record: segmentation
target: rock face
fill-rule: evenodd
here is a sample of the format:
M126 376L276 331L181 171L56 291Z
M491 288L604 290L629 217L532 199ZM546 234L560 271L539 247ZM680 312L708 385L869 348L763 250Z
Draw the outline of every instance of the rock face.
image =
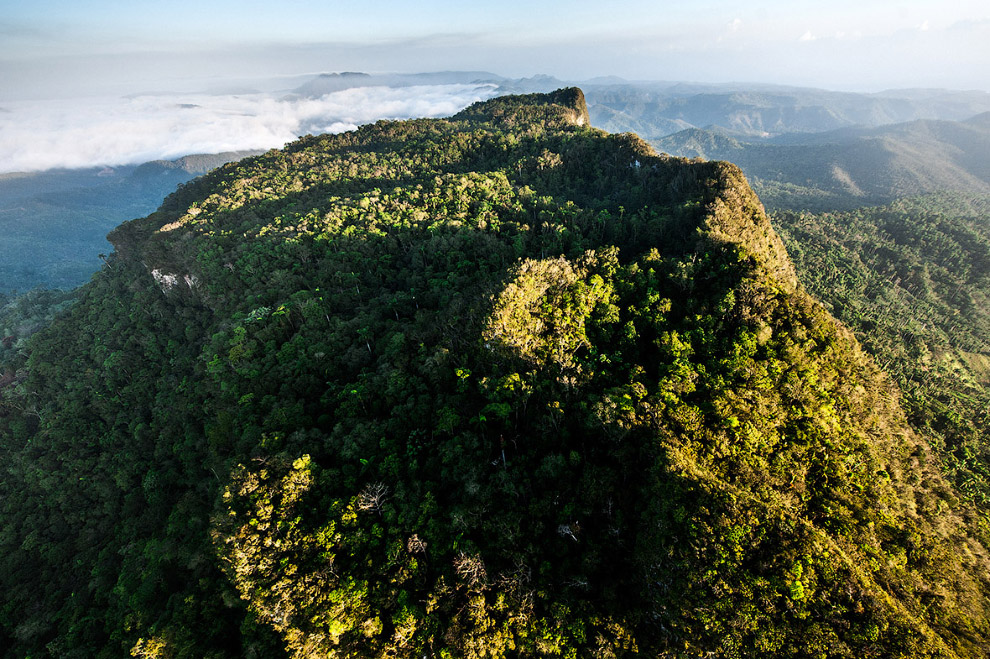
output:
M450 119L382 122L343 135L312 137L212 173L173 194L156 214L116 229L117 258L65 317L34 340L19 400L2 409L9 477L3 484L2 586L10 593L0 632L15 655L66 647L150 656L520 657L539 656L984 656L989 634L985 543L918 438L908 428L889 384L846 332L800 289L780 241L738 169L729 164L689 162L658 155L634 135L609 135L589 127L580 89L477 103ZM62 564L71 555L83 579L65 575Z

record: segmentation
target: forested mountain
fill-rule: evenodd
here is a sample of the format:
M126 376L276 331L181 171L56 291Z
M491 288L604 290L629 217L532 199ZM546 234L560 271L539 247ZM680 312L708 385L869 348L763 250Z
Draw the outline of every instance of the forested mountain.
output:
M715 131L689 129L651 142L659 150L679 156L731 161L739 165L754 184L762 200L770 206L785 208L845 209L887 203L900 198L951 190L973 194L990 194L990 112L959 122L923 120L875 128L851 128L808 135L790 134L759 142L746 142Z
M771 221L784 238L802 284L851 330L900 385L912 425L942 449L945 467L970 498L984 505L990 495L987 409L990 404L990 321L986 296L990 246L990 115L985 113L961 122L919 121L873 129L854 128L813 135L789 135L749 144L715 131L688 130L655 142L660 149L683 156L731 160L741 166L772 213Z
M771 220L786 242L801 282L850 328L900 386L912 426L940 448L944 468L970 499L984 506L990 496L990 455L987 444L990 397L990 306L986 297L990 247L990 115L985 113L961 122L919 121L876 128L850 128L818 134L788 134L753 144L717 131L689 129L654 142L659 149L682 156L731 160L741 167L772 212Z
M0 644L7 656L302 657L846 656L982 657L990 637L990 567L984 518L943 478L938 457L907 423L895 389L851 335L805 293L757 198L734 165L685 161L657 154L639 138L593 130L580 89L495 99L444 120L381 122L342 135L307 137L280 150L225 166L180 189L149 217L123 224L110 235L117 250L68 311L27 343L1 351L6 377L0 392L0 584Z
M97 254L111 250L104 235L121 222L148 214L160 205L162 199L179 185L220 165L259 152L229 152L220 154L192 155L174 160L153 161L136 166L0 174L0 292L23 291L40 286L48 288L73 288L87 281L100 264Z
M988 177L971 171L970 160L982 160L986 172L985 141L973 143L969 160L956 164L952 135L869 135L860 128L919 119L957 121L990 111L990 94L975 91L895 90L878 94L859 94L757 84L698 84L678 82L635 82L607 76L586 81L591 124L612 132L635 131L663 151L727 159L743 166L764 202L774 206L807 206L813 200L821 211L887 202L900 195L935 190L946 183L953 189L977 190ZM103 236L118 223L153 211L175 186L227 160L245 156L234 152L212 162L195 155L176 161L157 161L135 171L134 166L52 171L28 174L0 173L0 291L9 293L38 287L70 289L86 281L101 264L98 255L110 249ZM358 87L398 88L437 85L475 86L481 98L492 94L546 92L566 85L548 75L513 80L486 71L448 71L410 74L329 73L280 79L284 103L316 98ZM297 134L323 131L334 122L318 115L299 124ZM844 139L843 146L823 146L810 132L828 131L824 140ZM796 132L809 142L783 149L787 136ZM663 143L656 141L689 128L692 132ZM755 141L764 142L773 135L775 146L741 144ZM707 142L730 141L719 150ZM873 171L894 173L882 180ZM862 132L833 134L839 128ZM856 134L860 146L846 144ZM386 103L380 111L387 115L391 106Z

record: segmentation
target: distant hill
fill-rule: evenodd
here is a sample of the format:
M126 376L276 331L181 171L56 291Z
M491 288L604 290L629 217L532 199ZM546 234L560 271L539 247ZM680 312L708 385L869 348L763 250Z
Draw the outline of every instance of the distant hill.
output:
M72 288L86 281L102 265L96 255L112 249L104 236L122 221L145 215L153 210L179 185L220 165L258 152L240 151L215 154L190 155L174 160L160 160L133 166L91 168L78 170L52 170L36 173L12 173L0 175L0 292L22 291L39 286L50 288Z
M196 176L204 174L224 164L264 152L259 150L245 150L212 154L196 154L188 155L172 160L156 160L147 162L135 167L131 176L136 179L150 178L155 176L171 174L178 174L178 178L183 178L185 174Z
M589 109L593 124L607 130L636 132L646 139L654 140L687 128L712 129L746 138L764 138L790 133L815 133L853 126L873 127L922 119L962 120L982 112L990 111L990 93L975 91L911 90L866 94L795 88L783 88L753 85L719 86L629 83L587 87Z
M651 141L659 150L679 156L731 161L739 165L756 186L765 202L772 206L837 208L885 203L897 198L948 190L977 194L990 193L990 114L985 113L964 121L919 120L875 128L846 128L818 134L790 134L765 141L747 142L717 131L690 129Z
M295 88L292 93L307 97L319 97L327 94L352 88L377 86L394 87L405 87L423 85L458 84L499 84L509 80L505 77L485 71L448 71L438 72L407 74L386 73L382 74L371 74L359 72L324 73Z

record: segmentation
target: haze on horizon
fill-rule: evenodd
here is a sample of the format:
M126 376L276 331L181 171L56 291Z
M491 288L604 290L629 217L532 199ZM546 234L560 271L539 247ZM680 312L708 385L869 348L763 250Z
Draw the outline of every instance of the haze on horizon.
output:
M413 96L378 98L367 92L359 99L332 99L335 115L315 106L286 103L278 94L302 82L304 74L338 71L405 72L477 70L515 78L545 73L571 82L612 75L634 80L765 83L855 91L921 87L990 90L990 8L984 0L883 2L876 0L837 0L826 5L808 2L709 0L663 5L642 0L622 0L605 5L585 1L532 3L516 0L478 5L441 0L412 3L384 0L370 5L291 0L285 2L176 0L172 2L89 0L37 0L31 3L0 1L0 171L130 161L188 153L176 139L173 151L148 138L148 131L165 130L164 138L211 132L202 149L276 147L322 116L324 130L340 130L373 118L444 114L485 96L484 90L434 89L425 92L433 103L417 103Z
M532 2L469 3L435 0L413 3L385 0L369 4L289 0L285 2L176 0L170 2L91 0L36 0L30 3L5 0L0 25L0 73L5 78L2 95L52 93L51 87L162 85L187 77L233 77L348 70L383 71L487 70L513 78L543 73L576 81L609 74L634 79L711 82L748 81L856 91L875 91L895 87L990 88L990 6L983 0L931 1L837 0L827 3L774 0L752 3L729 0L659 3L642 0L620 0L605 5L587 0Z

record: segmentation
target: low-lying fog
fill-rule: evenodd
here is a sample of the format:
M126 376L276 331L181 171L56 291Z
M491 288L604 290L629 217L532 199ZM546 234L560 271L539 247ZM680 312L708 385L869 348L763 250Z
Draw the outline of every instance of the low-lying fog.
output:
M495 84L469 84L435 84L392 87L380 86L353 87L316 96L284 92L148 94L126 96L6 102L0 106L0 172L24 171L126 164L179 157L187 154L275 148L308 133L342 132L379 119L448 116L475 102L495 95Z

